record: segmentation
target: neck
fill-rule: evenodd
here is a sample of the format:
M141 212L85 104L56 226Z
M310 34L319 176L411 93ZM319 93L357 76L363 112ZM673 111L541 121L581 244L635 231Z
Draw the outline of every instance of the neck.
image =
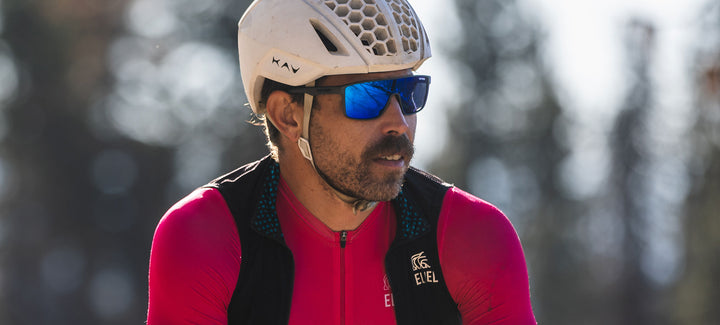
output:
M309 161L300 155L281 155L279 161L281 175L294 195L303 205L310 212L333 231L354 230L366 219L373 210L375 205L351 198L337 191L327 184L314 169Z

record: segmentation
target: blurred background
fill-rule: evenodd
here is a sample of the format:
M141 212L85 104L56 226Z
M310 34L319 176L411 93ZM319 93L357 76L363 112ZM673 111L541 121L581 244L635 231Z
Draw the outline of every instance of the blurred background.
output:
M497 205L509 216L521 238L527 259L534 310L539 324L720 324L720 130L720 3L716 0L594 1L524 0L410 0L428 29L434 56L419 72L434 76L429 106L419 115L416 164ZM236 24L250 0L0 0L0 324L136 324L144 322L147 305L147 266L154 227L169 206L200 185L266 153L262 131L247 122L250 118L237 63Z

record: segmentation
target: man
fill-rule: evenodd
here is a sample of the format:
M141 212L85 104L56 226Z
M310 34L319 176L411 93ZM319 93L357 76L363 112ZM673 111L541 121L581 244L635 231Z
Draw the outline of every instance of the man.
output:
M412 157L417 113L425 104L431 77L412 74L431 54L425 30L406 0L255 0L239 22L239 55L244 87L253 111L263 117L272 155L224 176L199 189L173 206L157 225L150 259L148 324L444 324L536 324L530 305L527 273L523 253L517 235L506 217L493 206L428 174L408 167Z

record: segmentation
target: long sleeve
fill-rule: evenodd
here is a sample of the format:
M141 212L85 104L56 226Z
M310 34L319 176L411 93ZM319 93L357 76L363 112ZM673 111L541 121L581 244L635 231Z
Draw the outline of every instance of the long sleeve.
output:
M498 209L487 203L454 187L446 195L438 226L438 236L440 260L448 288L460 311L464 324L536 324L530 302L528 276L524 255L519 239L509 220Z
M149 278L148 325L176 324L227 324L227 309L237 281L240 267L241 248L234 220L221 194L216 189L198 189L172 207L163 217L157 226L153 240L150 259Z

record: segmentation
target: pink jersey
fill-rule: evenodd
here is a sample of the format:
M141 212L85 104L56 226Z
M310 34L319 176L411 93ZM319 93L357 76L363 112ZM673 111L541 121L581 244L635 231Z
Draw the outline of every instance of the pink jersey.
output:
M309 213L281 179L276 207L286 243L292 252L295 264L293 295L289 324L395 324L393 296L385 274L384 259L395 233L395 214L390 202L380 202L361 226L352 231L334 232ZM160 221L154 237L150 260L148 324L227 324L227 310L238 278L241 256L241 246L234 220L222 196L216 189L202 187L173 206ZM463 324L535 324L529 297L527 270L520 242L509 220L493 206L454 187L446 193L438 223L438 245L440 261L447 287L462 316Z

